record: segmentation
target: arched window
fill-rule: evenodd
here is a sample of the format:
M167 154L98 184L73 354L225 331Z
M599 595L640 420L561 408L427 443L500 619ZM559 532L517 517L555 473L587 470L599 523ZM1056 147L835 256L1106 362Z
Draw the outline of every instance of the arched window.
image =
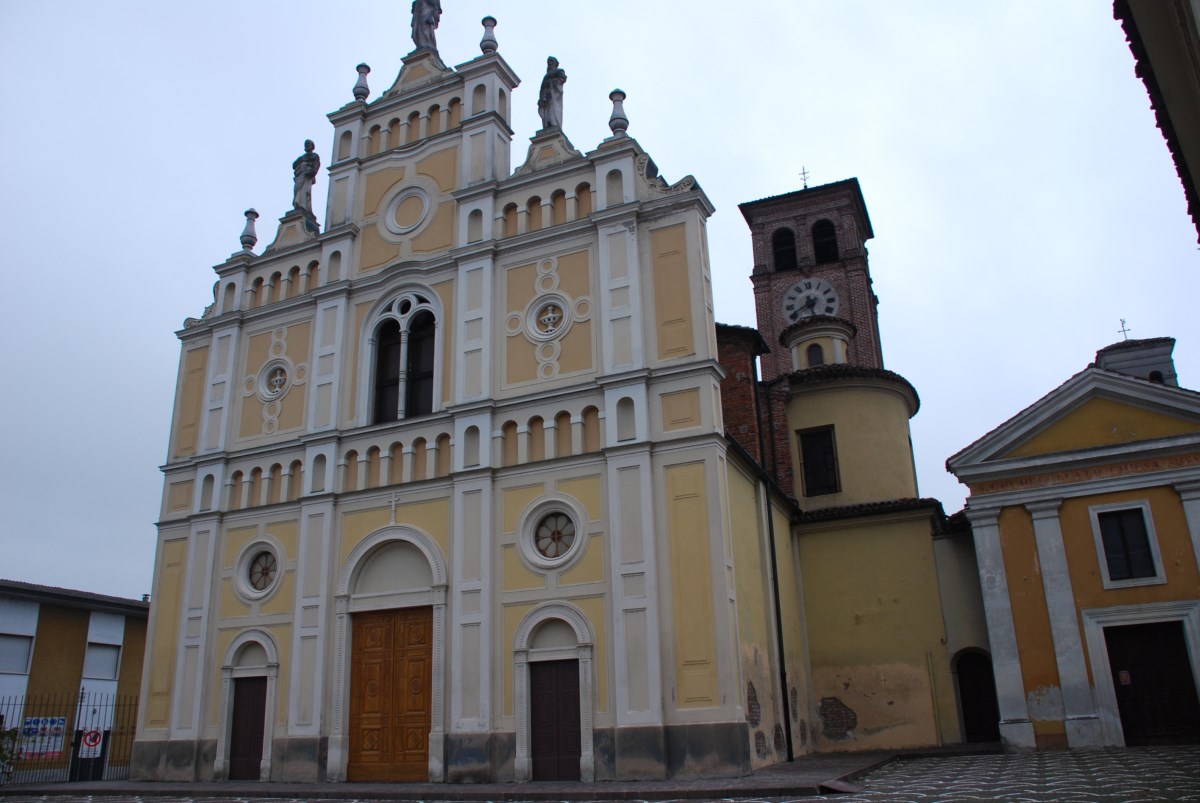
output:
M418 313L413 317L409 337L407 360L407 390L404 414L408 416L426 415L433 411L434 343L435 324L433 314L426 310Z
M433 413L436 334L436 318L430 298L420 293L404 293L384 308L374 332L375 371L372 422L381 423Z
M817 264L822 264L837 261L839 257L839 251L836 230L833 223L827 219L823 219L814 224L812 228L812 238L815 260Z
M772 234L772 243L774 267L776 271L795 270L799 267L796 252L795 235L790 229L782 228Z
M807 348L807 367L814 367L824 365L824 355L822 346L817 343L812 343Z

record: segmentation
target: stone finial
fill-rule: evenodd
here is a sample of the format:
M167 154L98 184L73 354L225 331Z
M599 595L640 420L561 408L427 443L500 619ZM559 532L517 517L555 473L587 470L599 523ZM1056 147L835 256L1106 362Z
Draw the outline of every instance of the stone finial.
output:
M626 93L619 89L615 89L610 93L609 97L613 104L613 110L609 122L609 126L612 131L614 136L624 136L629 125L629 121L625 114L623 107L623 102L626 97Z
M240 241L244 250L250 251L255 245L258 239L255 228L255 221L259 216L256 210L252 208L245 211L246 222L240 237Z
M491 55L497 52L498 47L498 43L494 33L494 29L497 24L497 20L493 17L489 15L482 19L482 24L485 30L482 38L480 44L481 51L486 55Z
M370 72L369 66L364 63L360 63L356 68L358 74L358 78L353 88L353 96L357 101L364 102L369 97L370 91L367 81L367 76Z

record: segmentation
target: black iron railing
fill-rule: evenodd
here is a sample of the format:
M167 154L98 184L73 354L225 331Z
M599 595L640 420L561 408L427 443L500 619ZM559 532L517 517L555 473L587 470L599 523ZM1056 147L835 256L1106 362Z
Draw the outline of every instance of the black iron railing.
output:
M129 761L134 737L138 703L136 697L81 692L77 693L47 694L0 698L0 784L35 783L124 779L129 777Z

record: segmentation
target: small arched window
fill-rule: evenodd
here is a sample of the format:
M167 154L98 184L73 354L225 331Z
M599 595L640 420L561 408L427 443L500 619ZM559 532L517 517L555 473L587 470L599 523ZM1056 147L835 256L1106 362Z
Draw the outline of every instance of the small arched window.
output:
M814 224L812 228L812 237L815 260L817 264L822 264L837 261L839 257L839 251L835 226L829 219L823 219Z
M808 346L806 351L807 367L814 367L824 365L824 355L822 346L816 342Z
M776 271L785 271L798 269L796 250L795 235L790 229L782 228L772 234L772 246L774 267Z
M427 296L420 293L405 293L391 302L382 312L374 333L375 365L373 424L433 413L436 319L432 304Z

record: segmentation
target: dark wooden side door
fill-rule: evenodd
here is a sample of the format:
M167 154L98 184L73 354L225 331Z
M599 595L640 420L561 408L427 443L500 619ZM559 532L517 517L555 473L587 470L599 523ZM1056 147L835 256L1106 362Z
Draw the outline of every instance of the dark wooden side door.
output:
M1000 742L998 702L991 659L985 652L972 650L961 654L956 661L956 669L965 741L970 743L977 742Z
M267 682L266 677L234 678L234 698L230 738L228 780L260 780L261 764L263 753Z
M1122 626L1105 627L1104 634L1122 727L1127 745L1156 745L1200 742L1200 701L1185 642L1182 622L1176 621Z
M348 761L348 779L352 781L428 781L428 739L431 728L432 608L424 607L353 614L351 664L350 753Z
M534 781L579 780L581 751L579 675L578 660L531 662L529 674L531 709L530 714L532 777Z

